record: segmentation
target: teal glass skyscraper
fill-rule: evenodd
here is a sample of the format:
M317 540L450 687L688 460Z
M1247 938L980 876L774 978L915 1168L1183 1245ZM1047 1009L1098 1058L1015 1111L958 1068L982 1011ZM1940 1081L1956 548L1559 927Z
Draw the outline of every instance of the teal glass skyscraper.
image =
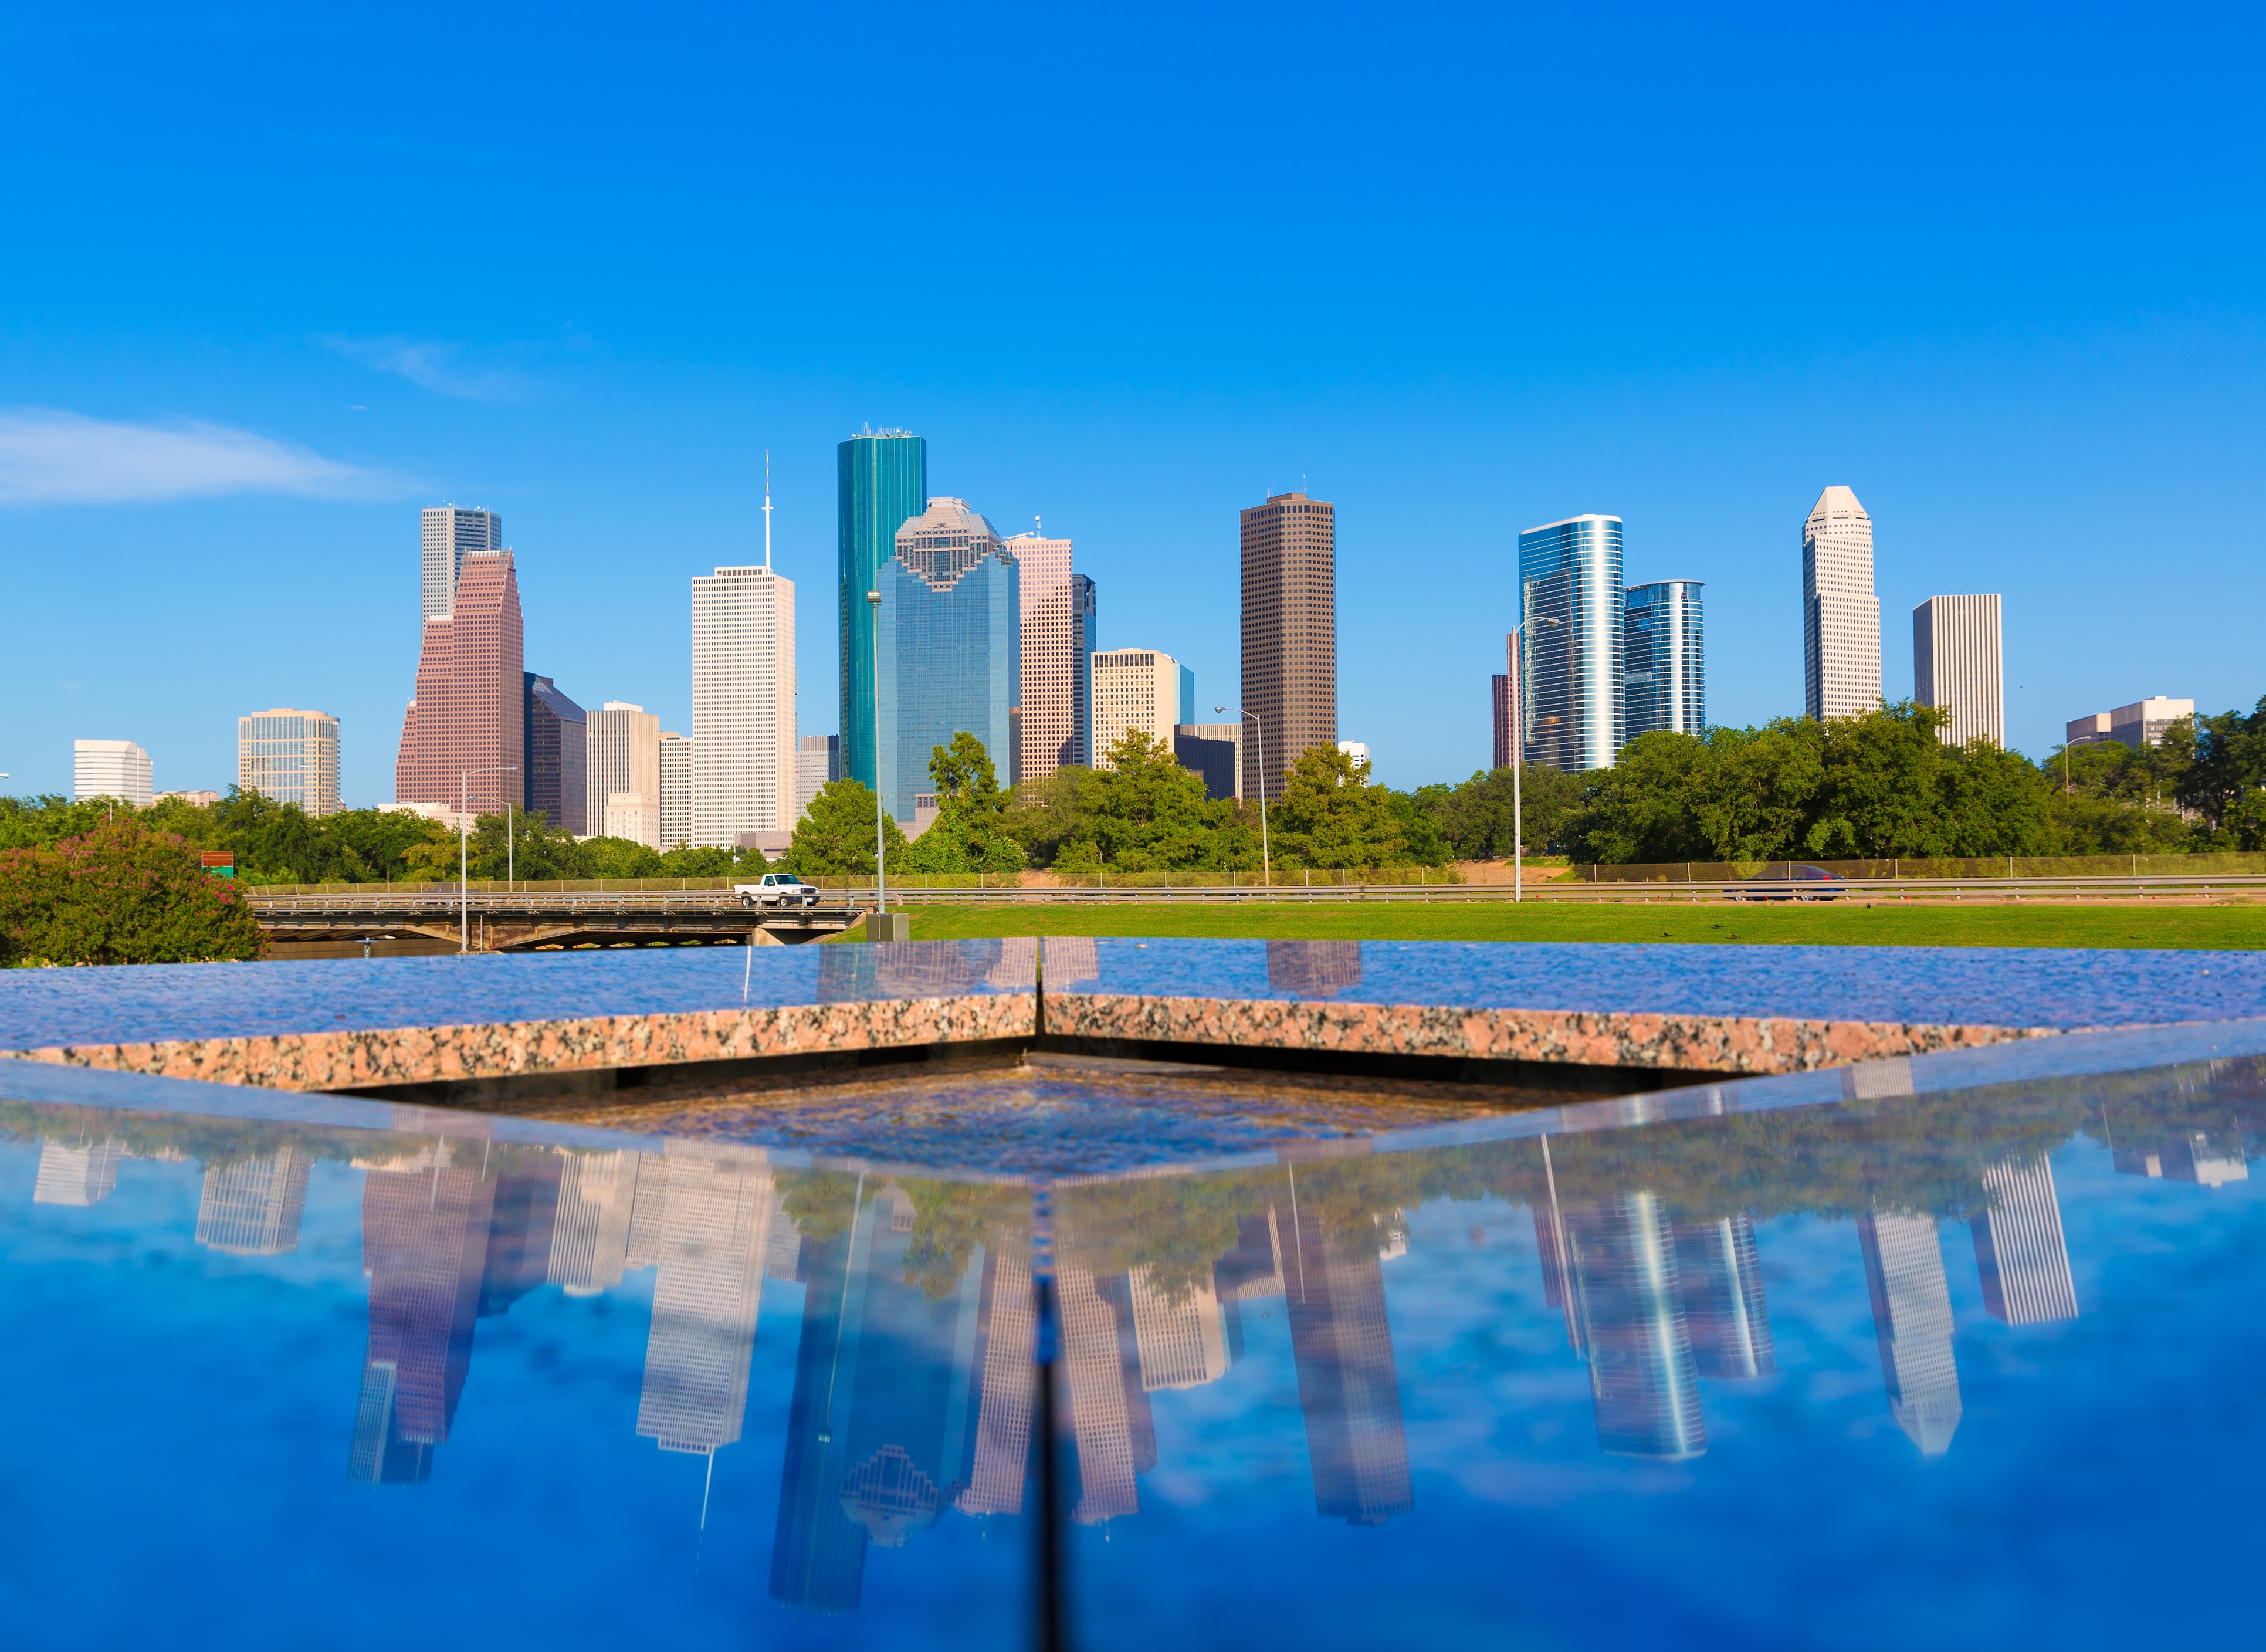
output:
M1704 735L1706 729L1704 688L1704 614L1700 594L1703 581L1670 579L1626 589L1623 614L1623 683L1625 739L1632 741L1643 735L1664 731Z
M899 430L859 435L839 443L837 450L839 701L842 773L869 786L877 786L877 764L874 744L875 706L874 615L866 593L881 588L878 576L894 555L896 529L924 510L926 494L925 439Z
M1523 624L1521 714L1524 762L1574 773L1612 766L1626 738L1623 722L1623 523L1617 516L1587 515L1524 530L1518 537Z

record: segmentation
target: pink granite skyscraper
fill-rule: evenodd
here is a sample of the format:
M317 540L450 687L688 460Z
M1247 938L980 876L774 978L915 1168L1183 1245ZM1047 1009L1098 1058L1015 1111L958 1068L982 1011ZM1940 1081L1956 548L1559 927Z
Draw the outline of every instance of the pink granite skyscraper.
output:
M397 761L396 801L458 804L463 774L482 769L469 780L469 801L476 813L501 813L507 798L518 801L524 791L523 630L512 552L501 551L467 554L448 615L425 619L415 696L407 711Z

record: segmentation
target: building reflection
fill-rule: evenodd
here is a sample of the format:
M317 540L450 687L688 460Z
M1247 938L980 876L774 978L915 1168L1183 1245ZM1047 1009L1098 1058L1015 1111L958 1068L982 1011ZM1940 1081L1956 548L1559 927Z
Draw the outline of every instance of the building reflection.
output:
M1857 1223L1884 1382L1893 1418L1925 1455L1947 1452L1963 1413L1953 1344L1953 1317L1935 1217L1911 1213L1875 1210L1859 1217Z
M288 1144L269 1153L208 1166L203 1175L194 1238L195 1243L225 1254L252 1255L286 1254L296 1250L313 1160L305 1150Z
M1987 1210L1971 1219L1970 1227L1986 1310L2009 1326L2043 1323L2077 1318L2079 1312L2050 1160L2042 1156L2028 1161L2007 1159L1986 1172L1983 1180L1992 1198Z
M1678 1222L1673 1224L1678 1275L1695 1371L1701 1377L1733 1380L1770 1376L1777 1369L1751 1215L1742 1212L1711 1222Z
M1384 1289L1378 1234L1345 1231L1342 1221L1328 1221L1312 1195L1302 1206L1296 1198L1299 1165L1369 1153L1372 1144L1365 1141L1309 1143L1277 1152L1286 1161L1290 1203L1288 1254L1283 1260L1284 1292L1319 1514L1363 1525L1380 1524L1414 1508L1413 1486Z
M42 1138L33 1193L34 1203L89 1208L106 1199L113 1189L123 1146L115 1140L69 1143L55 1137Z
M910 1196L893 1183L871 1192L861 1177L838 1228L804 1232L800 1248L805 1295L770 1577L771 1597L805 1610L841 1612L858 1606L868 1546L901 1547L954 1504L973 1514L1017 1509L1030 1429L1030 1318L1027 1269L1010 1267L980 1244L939 1293L912 1253L917 1210Z
M1269 940L1265 944L1269 990L1290 993L1301 998L1329 998L1362 982L1361 943L1355 941Z

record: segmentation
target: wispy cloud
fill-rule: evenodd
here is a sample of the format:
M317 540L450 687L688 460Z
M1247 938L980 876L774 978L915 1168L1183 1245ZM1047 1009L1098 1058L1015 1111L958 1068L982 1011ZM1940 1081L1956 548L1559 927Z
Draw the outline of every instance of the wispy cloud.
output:
M326 335L319 340L327 347L376 370L396 375L437 394L457 399L493 403L515 403L528 399L533 387L526 376L510 369L467 363L463 348L454 344L397 336L359 338L345 335Z
M100 420L62 410L18 407L0 409L0 505L146 502L244 493L347 499L391 497L402 491L398 479L242 430L194 420L167 428Z

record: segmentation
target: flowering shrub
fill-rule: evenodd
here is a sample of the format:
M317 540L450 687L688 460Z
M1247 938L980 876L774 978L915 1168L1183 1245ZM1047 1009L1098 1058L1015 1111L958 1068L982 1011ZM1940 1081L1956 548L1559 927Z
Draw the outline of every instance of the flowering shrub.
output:
M50 846L0 852L0 965L119 964L258 959L267 951L265 939L248 905L230 881L212 879L201 869L196 853L177 835L151 830L129 814Z

